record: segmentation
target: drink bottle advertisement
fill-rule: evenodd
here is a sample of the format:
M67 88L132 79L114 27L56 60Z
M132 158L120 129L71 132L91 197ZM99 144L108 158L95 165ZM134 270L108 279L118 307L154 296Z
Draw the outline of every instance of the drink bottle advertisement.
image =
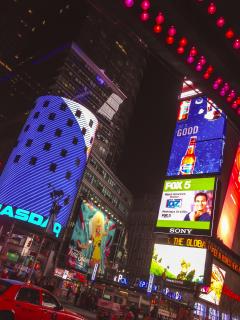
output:
M195 174L220 173L222 162L223 151L225 140L226 116L213 102L205 97L196 97L192 99L181 101L180 103L177 121L167 172L167 176L171 176Z
M205 268L207 264L207 249L192 248L186 247L170 246L172 245L155 244L150 268L150 273L156 276L163 276L167 279L177 280L185 282L192 282L201 284L205 282ZM171 254L168 253L171 252Z
M212 231L213 209L214 203L215 177L210 177L208 178L198 178L179 180L167 180L164 182L164 186L156 227L156 231L162 233L173 234L198 235L211 236Z

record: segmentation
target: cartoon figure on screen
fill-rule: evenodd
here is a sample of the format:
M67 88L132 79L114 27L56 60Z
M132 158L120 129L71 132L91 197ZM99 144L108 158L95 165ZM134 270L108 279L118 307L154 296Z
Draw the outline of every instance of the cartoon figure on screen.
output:
M97 211L93 218L91 219L90 226L91 230L90 232L91 236L90 240L92 241L92 245L93 249L90 261L90 265L93 267L95 264L99 264L101 263L102 253L102 242L104 237L107 237L108 233L108 227L107 229L108 222L108 218L104 223L104 216L102 212L101 211Z
M195 270L194 269L190 271L189 270L189 269L191 265L191 263L186 262L183 258L181 261L181 272L177 275L177 279L180 280L192 281L194 277L195 273Z
M196 194L194 198L194 211L190 212L184 217L184 221L209 221L211 220L211 216L207 207L208 199L208 197L207 193L201 192L200 192Z

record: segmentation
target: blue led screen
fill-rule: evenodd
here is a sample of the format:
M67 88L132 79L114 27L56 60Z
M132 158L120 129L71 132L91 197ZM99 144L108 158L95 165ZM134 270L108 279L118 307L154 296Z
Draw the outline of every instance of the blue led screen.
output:
M206 97L199 97L189 100L181 101L180 105L176 127L167 171L167 176L172 176L192 174L220 173L222 161L223 152L225 141L226 115Z
M51 192L56 191L62 194L58 201L60 208L55 221L57 227L54 233L58 237L62 228L66 226L84 171L94 138L97 126L97 120L93 114L80 104L65 98L53 96L44 96L37 99L35 106L29 116L19 136L18 141L10 156L2 174L0 178L0 220L3 215L19 220L31 223L40 227L46 227L47 223L53 203L51 196Z

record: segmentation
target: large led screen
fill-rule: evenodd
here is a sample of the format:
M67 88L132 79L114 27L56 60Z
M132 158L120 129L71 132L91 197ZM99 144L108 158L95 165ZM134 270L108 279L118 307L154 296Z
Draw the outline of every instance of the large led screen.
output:
M92 272L96 263L98 266L98 272L103 274L110 254L111 246L113 242L116 228L114 221L104 212L99 209L99 208L88 202L83 201L81 205L73 231L67 256L67 265L77 270L85 272Z
M204 235L208 236L211 235L212 229L214 197L215 181L215 177L210 177L208 178L199 178L176 180L166 180L164 183L164 187L160 205L159 213L156 225L156 231L159 232L171 234Z
M192 99L181 101L178 116L168 167L167 172L167 176L213 173L219 173L221 168L225 135L226 117L224 113L211 101L205 97L196 97Z
M37 99L35 106L28 118L18 138L16 145L11 154L0 177L0 221L4 217L28 224L34 228L46 228L51 213L54 215L55 221L50 231L58 238L62 229L66 226L86 165L93 142L98 122L95 116L87 109L83 106L71 100L55 96L43 96Z
M204 287L201 289L202 293L198 296L202 299L206 301L210 302L214 304L219 305L221 297L224 282L226 271L214 264L212 266L211 281L210 286Z
M239 146L236 154L232 170L231 175L226 194L224 201L222 210L218 226L217 233L218 238L222 240L224 244L230 248L232 248L232 246L236 230L237 223L239 215L240 209L240 146Z
M199 284L204 283L204 278L205 268L207 257L207 249L192 248L188 247L170 246L172 245L155 244L152 259L150 270L150 273L156 276L160 276L165 275L167 279L186 281L190 282L199 283Z

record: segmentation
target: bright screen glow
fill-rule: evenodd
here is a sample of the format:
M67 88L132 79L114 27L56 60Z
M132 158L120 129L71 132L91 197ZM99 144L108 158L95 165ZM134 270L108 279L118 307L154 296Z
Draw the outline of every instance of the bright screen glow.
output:
M55 210L55 223L52 230L56 237L58 237L62 229L66 226L85 168L94 139L98 121L94 115L87 109L83 106L71 100L55 96L43 96L37 99L35 106L28 118L25 125L18 138L18 142L16 146L13 150L1 175L0 180L0 221L3 216L35 226L42 228L46 228L50 214L53 210L54 201L56 201L58 206L54 206Z
M219 173L221 168L225 135L225 130L226 116L214 103L205 97L196 97L192 99L181 101L180 104L177 122L169 161L167 173L168 176L213 173Z
M104 273L106 265L115 234L116 226L113 220L110 219L108 215L92 204L88 202L82 202L73 231L67 256L67 264L73 268L84 272L93 271L95 265L98 264L98 272L102 274Z
M198 178L179 180L166 180L164 186L156 228L156 232L169 233L180 233L200 235L211 235L211 228L213 213L213 201L215 182L215 178L211 177L209 178Z
M217 266L218 265L213 264L212 266L211 283L209 287L203 287L202 292L198 297L206 301L219 305L223 287L226 271Z
M202 283L204 282L204 275L206 259L207 251L206 249L183 247L167 245L159 244L154 244L154 250L150 269L150 273L156 276L162 276L164 273L168 279L179 280L191 282Z
M224 244L230 248L232 248L233 241L236 229L238 219L240 210L240 146L239 146L236 154L233 166L229 183L224 202L220 218L217 232L217 236L222 240Z

